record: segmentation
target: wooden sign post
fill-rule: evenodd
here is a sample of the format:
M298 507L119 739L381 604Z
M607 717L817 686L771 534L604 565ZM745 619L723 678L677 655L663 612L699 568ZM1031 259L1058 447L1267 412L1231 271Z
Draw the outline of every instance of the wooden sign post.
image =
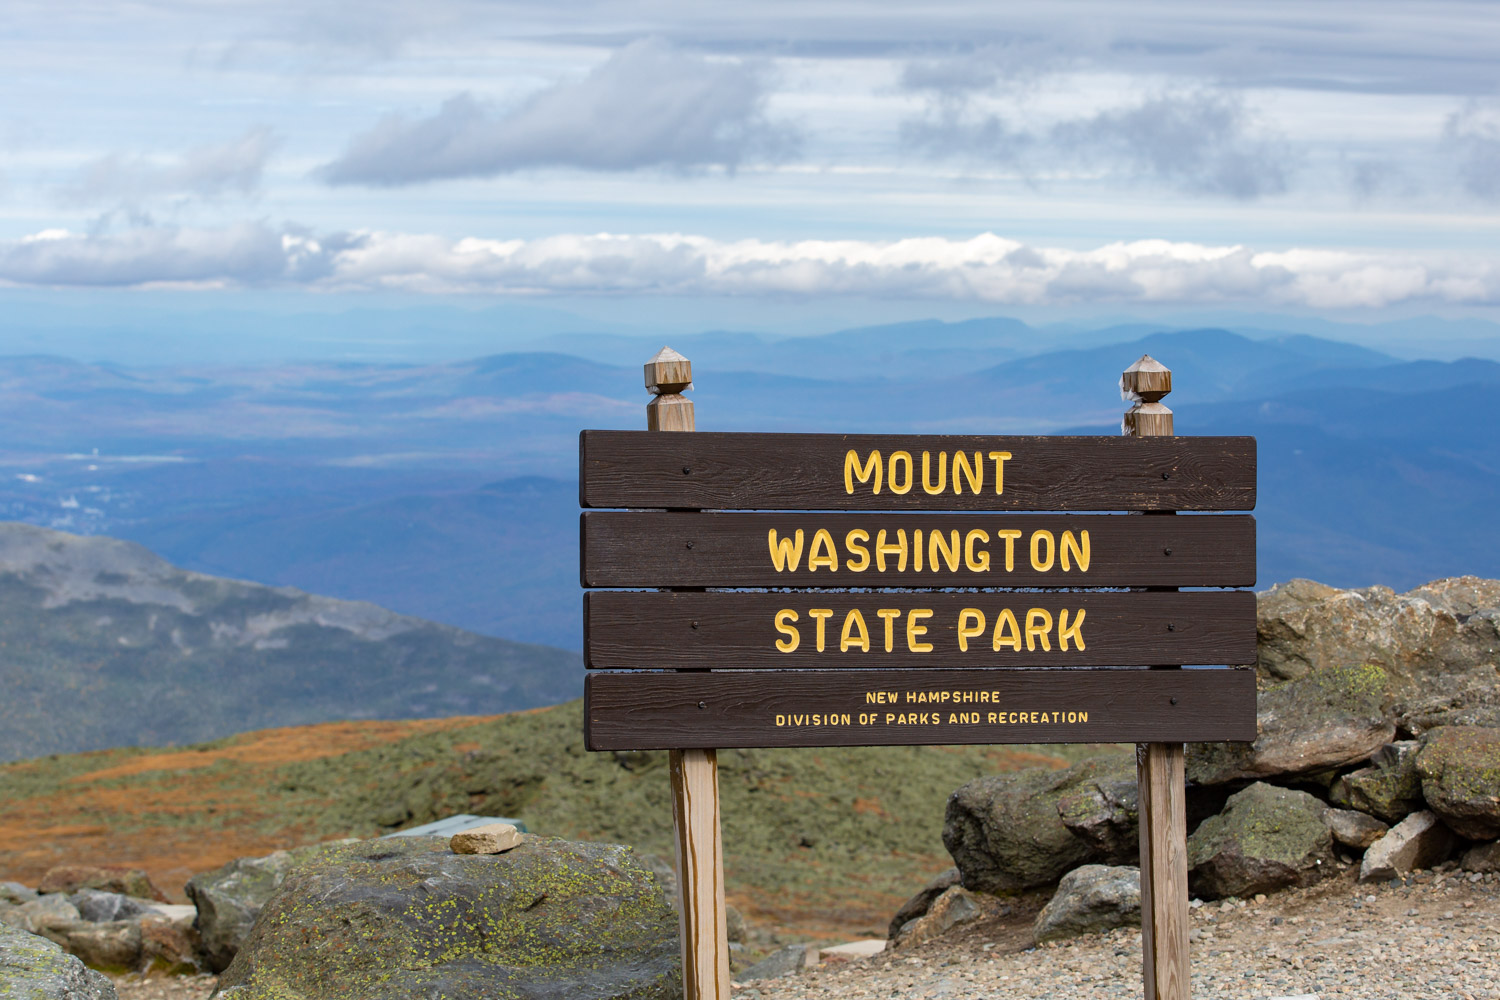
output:
M1146 356L1123 373L1121 389L1136 404L1125 416L1123 438L880 435L581 432L580 499L581 517L581 583L584 593L585 739L590 750L669 749L686 1000L727 1000L730 992L715 751L720 748L1071 742L1138 743L1145 992L1148 1000L1186 1000L1189 991L1184 742L1255 739L1255 677L1250 669L1183 669L1196 665L1252 666L1255 658L1254 519L1242 514L1172 518L1173 513L1248 511L1255 505L1255 440L1242 437L1175 438L1163 397L1172 390L1169 370ZM695 431L689 361L666 348L645 366L649 431Z

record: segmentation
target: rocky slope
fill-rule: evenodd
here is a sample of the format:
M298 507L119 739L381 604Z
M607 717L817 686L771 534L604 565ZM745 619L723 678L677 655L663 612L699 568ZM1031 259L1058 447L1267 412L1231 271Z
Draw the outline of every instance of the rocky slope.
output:
M576 653L514 643L395 614L376 606L185 572L129 542L72 535L19 523L0 523L0 715L0 761L117 746L183 744L255 729L342 719L389 719L494 713L562 702L581 690L582 669Z

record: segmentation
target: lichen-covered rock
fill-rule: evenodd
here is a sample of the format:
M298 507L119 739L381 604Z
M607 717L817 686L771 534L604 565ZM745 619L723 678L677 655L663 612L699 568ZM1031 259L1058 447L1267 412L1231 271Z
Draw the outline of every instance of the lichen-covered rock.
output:
M264 906L284 880L288 872L304 862L316 858L333 846L352 842L339 841L330 843L278 851L264 857L236 859L215 870L194 876L184 888L197 911L195 926L200 937L204 960L212 971L221 972L230 964Z
M1141 893L1139 868L1126 866L1085 865L1063 876L1055 894L1039 914L1033 926L1033 933L1037 943L1138 924L1141 917Z
M1386 881L1419 868L1430 867L1446 859L1451 853L1456 842L1454 835L1435 814L1427 809L1407 816L1367 850L1363 859L1359 878L1361 882Z
M1072 834L1090 847L1095 858L1113 864L1139 857L1139 796L1136 775L1127 761L1119 770L1112 770L1085 778L1058 799L1057 812L1064 825Z
M69 924L82 920L79 911L66 897L56 894L44 896L23 904L5 914L5 923L35 933L43 933L47 928Z
M666 1000L680 996L677 922L654 877L628 847L533 837L502 855L455 855L444 838L412 837L341 845L292 870L268 903L237 956L219 980L222 1000L406 1000L413 997L510 997L555 1000Z
M1306 792L1255 783L1230 797L1221 813L1204 821L1188 839L1189 889L1203 898L1243 897L1293 886L1307 886L1334 873L1333 837L1322 817L1328 806Z
M8 925L0 924L0 1000L118 1000L116 990L105 976L84 966L76 957L66 954L58 945L47 939Z
M1398 822L1407 815L1423 808L1421 781L1416 765L1416 757L1420 744L1413 739L1386 744L1371 756L1371 765L1341 776L1329 788L1329 801L1339 808L1357 810L1391 823Z
M93 889L167 903L167 897L154 885L147 872L141 869L112 865L62 865L48 870L38 886L40 893L73 893L83 889Z
M1330 808L1323 815L1323 819L1336 841L1355 850L1364 850L1381 838L1389 829L1389 825L1361 811Z
M1123 757L1095 757L1058 771L1034 769L980 778L961 786L948 799L942 842L961 873L963 887L975 891L997 893L1038 887L1055 882L1064 873L1082 863L1104 860L1094 846L1068 828L1058 808L1065 801L1074 801L1094 783L1134 778L1134 764Z
M1392 710L1396 691L1391 676L1380 666L1369 664L1357 666L1329 666L1260 692L1257 705L1257 739L1252 743L1196 743L1186 747L1188 780L1205 785L1307 774L1364 760L1396 735Z
M1422 794L1429 808L1457 833L1472 840L1487 840L1500 836L1500 728L1457 726L1446 726L1425 734L1415 760L1415 767L1420 776Z
M888 940L894 940L903 926L927 913L934 901L940 897L945 891L961 882L961 874L956 867L947 870L935 877L901 906L893 917L888 928Z
M1292 679L1329 666L1363 663L1378 664L1394 675L1410 679L1464 671L1494 662L1500 631L1500 582L1470 576L1435 581L1399 596L1385 586L1343 591L1304 579L1279 584L1258 595L1258 670L1267 678Z

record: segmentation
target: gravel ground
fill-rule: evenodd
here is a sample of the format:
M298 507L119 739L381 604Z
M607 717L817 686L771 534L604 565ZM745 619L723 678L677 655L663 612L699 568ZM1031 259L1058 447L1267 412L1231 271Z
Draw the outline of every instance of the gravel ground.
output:
M1500 1000L1500 875L1426 873L1378 887L1355 885L1352 871L1319 887L1278 894L1269 900L1200 904L1192 910L1192 995L1201 998L1343 997L1376 1000ZM744 984L735 990L736 1000L879 1000L930 998L990 998L1012 1000L1142 996L1139 929L1124 929L1037 948L1007 951L986 941L1003 927L971 929L960 939L838 964L826 962L815 970L778 980Z
M1207 1000L1266 1000L1283 997L1354 998L1378 1000L1500 1000L1500 874L1425 873L1377 887L1356 885L1352 870L1320 886L1250 901L1199 904L1192 909L1193 996ZM737 985L735 1000L959 1000L1050 1000L1142 996L1139 929L1124 929L1031 949L1023 928L1013 921L968 928L952 939L862 960L824 962L815 970L782 979ZM128 975L114 979L122 1000L205 1000L215 987L215 976L140 979Z

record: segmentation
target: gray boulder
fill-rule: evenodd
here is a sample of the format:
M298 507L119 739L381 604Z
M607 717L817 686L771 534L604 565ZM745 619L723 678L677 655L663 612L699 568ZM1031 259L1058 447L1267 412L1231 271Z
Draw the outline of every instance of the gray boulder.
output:
M99 923L137 918L145 914L155 912L155 908L137 897L91 889L83 889L69 896L69 900L78 911L82 920Z
M1223 812L1204 821L1188 839L1189 889L1202 898L1243 897L1293 886L1307 886L1335 873L1332 835L1323 818L1328 806L1307 793L1256 782L1229 798Z
M1432 811L1424 810L1410 814L1366 850L1362 863L1359 878L1360 882L1386 881L1408 873L1416 869L1430 867L1444 860L1451 854L1456 842L1454 835Z
M978 920L985 915L985 910L975 895L958 884L948 888L935 900L924 914L905 923L891 940L891 948L908 948L938 939L955 927Z
M331 847L350 840L274 852L266 857L236 859L213 871L194 876L185 886L185 891L197 910L195 926L200 937L204 961L212 971L221 972L229 966L266 903L285 880L288 873L302 863L320 856Z
M4 923L39 935L49 928L81 921L80 913L65 896L57 895L45 895L16 907L3 914Z
M1500 873L1500 840L1476 845L1466 851L1461 861L1461 866L1465 871L1480 873Z
M117 973L134 972L140 964L142 953L142 936L140 923L131 919L98 923L78 921L46 928L41 933L92 968Z
M1423 807L1421 780L1415 764L1419 741L1411 740L1387 744L1372 754L1371 765L1341 776L1334 781L1329 791L1330 802L1340 808L1356 810L1392 823Z
M1390 829L1387 824L1363 812L1333 808L1324 811L1323 820L1337 842L1353 849L1362 851L1381 838Z
M1063 824L1074 836L1088 845L1095 858L1114 864L1139 858L1139 799L1137 777L1128 759L1119 768L1088 776L1057 800L1057 812Z
M818 950L803 944L793 944L778 949L734 976L736 981L745 982L782 977L795 974L816 964L818 960Z
M503 996L536 1000L673 1000L681 996L677 922L655 878L628 847L529 837L518 847L501 855L452 854L445 838L402 838L337 846L291 871L266 906L233 962L221 977L218 996L226 1000L398 1000L410 998Z
M1097 845L1110 839L1102 834L1089 840L1077 835L1064 820L1062 809L1094 795L1101 787L1125 780L1134 781L1134 763L1126 757L1094 757L1062 770L1031 769L977 779L960 787L948 799L942 841L962 875L962 886L973 891L999 893L1033 888L1055 883L1061 875L1082 863L1106 860ZM1081 826L1078 814L1069 808L1070 817Z
M1473 840L1488 840L1500 836L1500 728L1464 726L1445 726L1425 734L1414 764L1420 777L1422 794L1428 806L1456 833Z
M926 914L932 905L945 891L961 882L961 875L957 867L949 869L935 877L901 906L893 917L888 928L888 940L894 939L904 925Z
M0 885L0 902L18 905L35 900L39 894L22 884L14 881L2 881Z
M1121 866L1085 865L1070 872L1063 877L1055 894L1038 915L1032 928L1035 939L1038 943L1139 924L1141 916L1140 870L1135 867Z
M67 954L56 944L43 937L0 923L0 997L30 1000L118 1000L116 990L105 976L84 966L76 957Z
M1198 743L1187 746L1187 778L1201 786L1309 774L1365 760L1395 736L1393 678L1379 665L1329 667L1308 673L1260 692L1257 707L1257 737L1253 743Z

